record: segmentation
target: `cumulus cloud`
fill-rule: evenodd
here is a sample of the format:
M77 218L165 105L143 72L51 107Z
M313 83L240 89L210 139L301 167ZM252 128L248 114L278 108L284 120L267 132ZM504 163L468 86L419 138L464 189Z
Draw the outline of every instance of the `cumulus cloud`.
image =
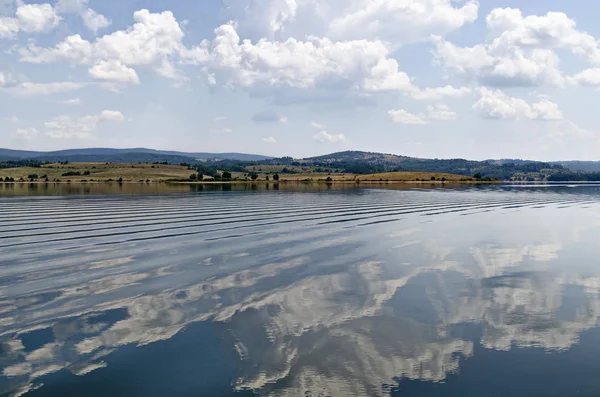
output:
M373 40L380 39L399 45L425 40L432 34L444 35L476 20L478 9L478 1L468 0L459 6L453 0L419 0L407 2L406 0L326 0L322 1L306 0L225 0L225 15L238 22L242 34L257 38L276 38L285 40L290 37L302 37L313 36L328 37L338 41L361 39Z
M563 86L565 79L559 67L560 60L555 50L566 50L592 63L600 64L600 49L598 41L588 33L578 30L575 22L562 12L550 12L542 16L523 16L520 10L509 8L498 8L491 11L486 20L492 39L487 42L470 47L460 47L439 37L434 38L437 59L448 69L478 81L485 85L497 87L510 86L531 86L552 85Z
M275 138L271 136L265 138L263 138L263 142L271 144L273 144L277 142Z
M310 126L317 129L321 129L321 130L326 128L326 126L320 123L313 121L311 121Z
M46 3L42 4L28 4L18 1L18 5L14 17L0 16L0 38L6 38L10 39L15 38L16 34L21 31L27 33L47 33L59 25L61 18L57 13L55 9L52 5Z
M28 141L31 141L38 133L37 129L33 128L20 128L22 129L18 129L13 133L17 136Z
M233 23L219 26L215 31L215 38L210 42L205 42L199 47L182 50L181 54L185 62L198 65L209 73L209 84L218 84L233 88L253 89L294 88L300 89L317 88L335 90L349 90L360 89L371 91L410 89L411 84L408 76L398 70L398 63L390 57L390 49L381 41L356 40L352 41L333 41L327 38L310 37L306 42L291 38L284 41L272 41L262 39L255 43L241 39Z
M374 0L372 1L356 1L344 2L350 6L346 8L349 12L337 17L330 22L328 33L333 37L342 39L369 38L378 38L382 37L396 43L409 43L423 40L433 34L444 34L455 30L467 23L474 22L477 18L479 1L466 1L464 5L458 9L452 0L421 0L408 3L404 0Z
M481 98L471 107L483 117L493 119L507 119L518 120L525 119L536 120L534 119L551 121L562 120L563 116L557 104L545 99L531 105L521 98L510 97L499 90L491 90L484 88L480 90Z
M69 116L60 116L44 123L46 130L45 135L52 138L59 139L68 139L72 138L81 139L88 139L92 137L94 132L96 132L100 124L104 122L118 123L124 121L124 116L120 111L110 110L103 110L100 114L94 115L90 115L77 118L73 118Z
M273 111L264 111L256 113L252 117L253 122L265 123L285 123L289 120L285 116L281 116Z
M400 70L398 62L391 57L392 46L380 40L357 40L333 41L326 37L311 36L301 40L290 38L284 41L261 39L255 42L244 40L239 36L234 23L226 24L217 28L213 39L204 41L197 46L188 48L183 43L184 32L171 12L151 13L147 9L134 12L134 23L131 27L108 34L91 42L78 35L69 36L53 47L44 48L32 43L19 51L21 61L32 63L46 63L68 61L74 64L90 65L89 73L94 78L119 82L139 83L135 67L142 66L149 68L166 77L177 78L181 77L175 66L176 62L198 66L210 85L220 85L233 89L244 89L260 95L272 95L273 91L282 89L380 92L396 90L410 92L417 92L409 76Z
M388 116L391 121L395 123L411 125L420 125L427 124L427 121L421 116L413 114L403 109L396 110L388 110Z
M88 7L88 0L59 0L56 5L56 9L61 13L72 13L77 14L81 17L83 22L86 27L96 34L100 30L109 27L112 23L112 21L103 15Z
M0 17L0 38L13 38L19 31L19 23L16 18L4 17Z
M345 135L341 133L339 134L331 134L324 130L322 130L313 137L314 140L325 143L337 143L344 142L346 139Z
M109 110L105 110L101 112L99 116L99 120L103 120L117 122L123 122L124 118L123 114L119 111Z
M177 76L172 60L183 49L182 40L184 33L171 11L159 13L151 13L147 10L139 10L134 13L135 24L127 29L117 31L99 38L93 42L85 40L79 35L73 35L66 38L54 47L50 48L42 48L30 43L28 48L21 50L21 61L35 63L48 63L62 61L69 61L76 64L88 64L92 65L104 62L114 62L109 65L142 66L149 67L161 75L173 78ZM132 73L127 72L131 79Z
M569 77L567 79L569 83L582 86L593 87L600 87L600 68L591 68Z
M19 29L27 33L47 33L58 25L61 19L56 12L56 10L49 4L21 4L17 9L16 14L16 18L18 22Z
M97 80L101 80L120 83L139 84L140 82L139 78L135 70L126 66L118 60L110 60L108 61L100 61L88 70L90 76Z
M98 13L92 9L88 8L81 13L81 17L86 27L92 31L96 34L99 30L104 29L108 27L112 24L112 21L103 15Z

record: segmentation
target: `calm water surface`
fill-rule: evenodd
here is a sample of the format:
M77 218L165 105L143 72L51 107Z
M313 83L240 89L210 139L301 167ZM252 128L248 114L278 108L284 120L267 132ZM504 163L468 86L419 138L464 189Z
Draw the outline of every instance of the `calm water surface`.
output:
M246 187L241 188L181 187L174 191L84 191L77 189L0 186L0 396L299 396L600 396L600 186L499 187L448 189L364 189Z

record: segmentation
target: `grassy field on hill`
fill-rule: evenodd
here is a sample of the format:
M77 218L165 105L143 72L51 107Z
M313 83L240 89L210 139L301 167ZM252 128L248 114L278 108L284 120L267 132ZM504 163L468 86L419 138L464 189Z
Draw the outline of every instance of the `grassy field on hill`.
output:
M71 163L67 164L52 164L44 165L40 168L27 167L4 169L0 169L0 176L3 180L6 177L11 177L17 180L22 179L29 181L29 176L37 175L36 181L43 181L47 178L51 182L60 180L62 182L69 180L73 182L89 181L98 182L123 179L123 181L134 182L150 180L151 181L163 181L169 179L187 179L194 171L183 166L175 165L118 163Z
M17 180L40 182L97 182L118 181L122 179L123 182L160 182L172 180L188 180L196 171L185 166L157 164L119 163L90 163L48 164L40 168L28 167L0 169L0 179L13 178ZM444 173L420 172L391 172L374 174L328 173L310 171L308 172L286 173L279 173L280 182L335 182L339 183L368 182L430 182L434 181L443 182L470 182L471 178L459 175ZM263 169L258 172L258 180L263 181L269 178L272 182L274 174L271 170ZM248 180L249 173L233 172L232 177L238 180ZM210 178L206 178L204 182L210 182Z

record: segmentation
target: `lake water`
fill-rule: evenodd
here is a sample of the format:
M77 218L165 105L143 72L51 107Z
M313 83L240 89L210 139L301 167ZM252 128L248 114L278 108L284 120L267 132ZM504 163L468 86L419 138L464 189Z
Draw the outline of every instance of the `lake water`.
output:
M600 396L600 186L504 186L438 189L396 189L309 187L259 187L227 188L183 186L174 190L122 191L89 191L52 187L0 187L0 396L287 396Z

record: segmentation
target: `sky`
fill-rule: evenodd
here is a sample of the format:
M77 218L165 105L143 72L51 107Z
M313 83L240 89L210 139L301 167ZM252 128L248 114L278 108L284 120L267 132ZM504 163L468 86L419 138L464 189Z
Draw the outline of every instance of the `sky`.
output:
M536 160L600 160L600 111L596 111L600 85L600 2L585 0L63 0L38 3L22 0L0 0L0 147L41 151L88 147L145 148L205 152L240 152L279 156L305 157L347 150L363 150L430 158L524 158Z

